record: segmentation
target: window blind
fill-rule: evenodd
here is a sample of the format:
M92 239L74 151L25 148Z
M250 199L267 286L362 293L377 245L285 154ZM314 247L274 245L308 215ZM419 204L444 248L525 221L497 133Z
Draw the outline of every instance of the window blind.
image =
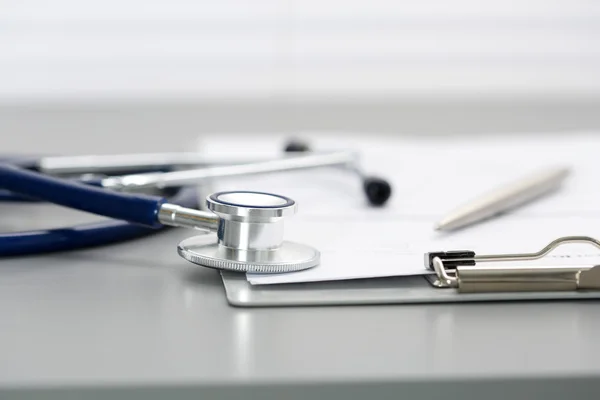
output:
M223 0L217 1L195 0L106 0L93 2L69 0L5 0L0 3L0 99L123 98L233 98L287 96L310 97L491 95L546 94L600 94L600 2L576 0L478 1L466 0L381 1L331 0Z

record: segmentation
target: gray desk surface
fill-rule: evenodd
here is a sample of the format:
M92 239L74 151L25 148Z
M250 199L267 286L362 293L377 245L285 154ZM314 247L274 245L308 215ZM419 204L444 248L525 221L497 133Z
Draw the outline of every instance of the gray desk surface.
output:
M550 302L300 308L245 309L230 307L226 302L221 281L216 271L195 269L176 255L175 244L190 232L176 230L115 246L44 256L0 260L0 398L30 398L39 396L59 398L103 398L128 395L134 398L207 398L223 396L267 399L344 398L398 398L400 393L409 398L437 398L449 393L450 397L501 399L516 396L534 398L590 397L600 386L600 308L597 302ZM71 217L55 209L27 210L28 221L68 222ZM0 207L3 228L14 228L22 206Z

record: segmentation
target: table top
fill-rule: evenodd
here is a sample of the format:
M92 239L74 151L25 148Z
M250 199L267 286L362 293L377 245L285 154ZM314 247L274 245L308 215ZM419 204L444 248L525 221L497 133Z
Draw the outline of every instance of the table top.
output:
M558 398L600 388L600 308L596 302L526 302L467 304L272 308L245 309L228 306L218 272L195 267L176 255L176 243L191 234L186 230L171 230L145 238L110 246L39 256L4 259L0 261L0 397L28 393L65 397L65 391L75 391L78 399L92 392L96 398L115 396L115 390L138 390L147 398L164 397L167 389L171 398L241 393L259 398L304 398L311 393L318 397L336 394L348 399L410 391L412 398L450 392L462 396L484 390L489 398L504 398L509 392ZM67 224L82 217L51 206L4 205L0 207L3 230L46 222Z

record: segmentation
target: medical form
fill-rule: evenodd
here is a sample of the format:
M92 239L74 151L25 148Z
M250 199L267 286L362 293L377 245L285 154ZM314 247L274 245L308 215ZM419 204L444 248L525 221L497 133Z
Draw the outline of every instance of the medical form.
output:
M600 192L596 190L597 158L600 141L590 132L568 135L530 135L523 139L514 134L503 136L479 138L407 138L390 140L380 136L375 140L368 134L355 135L309 133L299 136L308 138L318 149L346 147L360 150L364 167L371 173L384 176L391 181L394 193L388 206L378 209L369 208L358 195L360 182L337 169L255 177L243 181L233 179L219 182L217 190L248 187L291 196L299 203L299 214L285 223L287 240L310 243L321 250L321 265L305 271L283 274L247 274L247 280L253 284L273 284L430 274L430 270L424 267L423 256L425 252L464 248L483 253L534 251L559 236L572 235L600 236ZM433 225L445 212L468 199L531 171L558 164L572 166L574 172L559 191L500 217L454 232L434 232ZM577 257L581 263L600 263L600 251L571 244L567 249L559 249L550 256L551 263L559 265L573 262L572 258ZM242 152L274 151L280 144L270 136L263 139L248 135L240 137L236 144ZM232 139L223 144L212 140L201 144L203 150L209 152L231 152Z

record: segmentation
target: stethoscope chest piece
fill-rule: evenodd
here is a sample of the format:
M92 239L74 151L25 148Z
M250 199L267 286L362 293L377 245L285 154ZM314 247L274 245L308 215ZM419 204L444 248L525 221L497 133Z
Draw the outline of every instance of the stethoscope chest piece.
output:
M219 217L219 223L216 241L212 235L202 235L183 240L178 246L179 255L192 263L212 268L242 272L269 273L282 273L302 270L316 266L320 260L320 252L309 245L283 241L283 218L296 212L296 202L286 197L268 193L238 191L236 192L219 192L207 198L208 208Z

